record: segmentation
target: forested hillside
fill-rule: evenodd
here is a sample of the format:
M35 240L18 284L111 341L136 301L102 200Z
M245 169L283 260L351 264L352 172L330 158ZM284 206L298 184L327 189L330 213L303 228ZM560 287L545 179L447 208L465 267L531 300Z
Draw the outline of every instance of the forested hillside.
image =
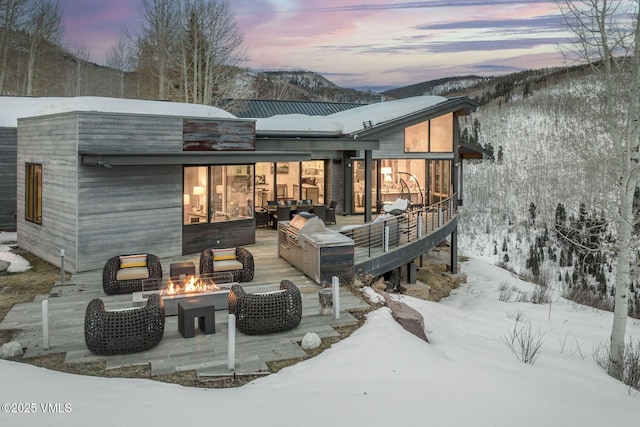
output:
M537 282L561 290L573 299L609 309L613 306L612 273L617 259L611 248L615 236L608 224L607 202L610 184L601 170L596 169L587 155L576 151L577 142L597 139L581 121L585 102L596 101L574 95L569 86L579 87L588 76L582 69L575 69L568 73L552 73L545 79L513 79L516 75L497 79L493 87L476 88L476 95L494 93L493 99L481 102L480 108L463 122L467 135L477 135L477 142L484 146L492 146L499 155L481 162L464 163L464 206L461 217L460 238L463 251L481 257ZM639 272L636 272L631 294L629 312L633 317L640 317L640 292L636 291ZM510 87L509 92L501 93L498 88Z

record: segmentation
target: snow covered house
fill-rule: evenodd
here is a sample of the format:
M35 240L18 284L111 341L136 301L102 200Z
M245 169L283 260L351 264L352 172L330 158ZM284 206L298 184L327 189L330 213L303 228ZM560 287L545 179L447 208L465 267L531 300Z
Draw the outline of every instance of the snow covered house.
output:
M273 200L311 200L315 204L338 203L337 211L346 215L363 214L366 222L377 211L376 202L391 202L400 196L411 198L415 204L428 204L455 196L459 182L457 171L459 154L457 117L477 108L467 97L452 98L425 96L358 107L320 117L294 114L255 119L239 119L224 110L208 106L163 102L89 97L71 98L2 98L0 105L0 151L11 146L11 138L16 138L15 163L1 162L3 176L15 176L15 198L14 211L19 247L57 265L61 248L65 250L65 269L72 272L100 269L111 256L124 253L147 252L163 257L197 253L205 248L244 245L255 242L254 208ZM1 212L11 223L11 212Z

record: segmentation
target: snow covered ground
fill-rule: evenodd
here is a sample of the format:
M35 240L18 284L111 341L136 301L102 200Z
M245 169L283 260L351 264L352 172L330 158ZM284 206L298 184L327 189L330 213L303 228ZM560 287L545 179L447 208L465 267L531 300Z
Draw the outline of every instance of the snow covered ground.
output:
M316 357L236 389L198 389L146 380L98 378L65 374L14 362L0 361L0 404L0 426L111 426L121 425L348 426L402 426L413 425L493 427L506 426L637 426L640 418L640 394L607 376L593 361L592 351L608 339L612 314L576 305L556 296L551 305L499 301L499 285L515 286L523 292L531 292L533 285L523 282L508 272L478 259L472 259L461 266L469 281L439 303L400 297L424 316L429 345L408 333L393 320L387 308L382 308L370 314L364 326L352 335ZM540 355L534 365L521 363L502 341L514 328L516 320L545 335ZM628 332L635 340L640 339L640 322L629 319Z
M17 233L15 232L8 232L0 231L0 260L11 262L7 272L12 273L23 272L30 268L29 262L19 255L12 253L11 248L16 245Z

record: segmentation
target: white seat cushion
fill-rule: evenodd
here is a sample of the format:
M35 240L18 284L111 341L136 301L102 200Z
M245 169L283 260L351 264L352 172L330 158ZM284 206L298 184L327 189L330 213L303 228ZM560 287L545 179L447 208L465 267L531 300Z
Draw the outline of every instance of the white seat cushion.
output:
M243 264L235 259L231 260L213 261L213 271L216 272L228 271L239 270L243 269Z
M116 274L116 281L128 280L132 280L145 279L149 278L149 272L148 268L144 267L133 267L129 268L124 268L119 270Z
M404 211L409 207L410 201L411 200L399 198L391 205L386 204L383 206L383 210L387 213L389 213L396 210Z

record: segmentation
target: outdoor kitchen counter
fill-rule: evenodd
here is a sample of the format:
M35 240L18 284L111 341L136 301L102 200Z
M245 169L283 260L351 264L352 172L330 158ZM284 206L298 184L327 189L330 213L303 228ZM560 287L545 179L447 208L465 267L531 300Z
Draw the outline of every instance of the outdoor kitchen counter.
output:
M304 235L312 245L316 247L337 246L354 246L354 241L350 238L344 235L331 230L326 231L310 233Z
M342 283L350 283L354 275L354 241L347 236L325 227L324 223L318 217L304 218L297 215L290 221L283 221L278 223L278 255L300 270L319 284L331 284L333 275L338 277Z

